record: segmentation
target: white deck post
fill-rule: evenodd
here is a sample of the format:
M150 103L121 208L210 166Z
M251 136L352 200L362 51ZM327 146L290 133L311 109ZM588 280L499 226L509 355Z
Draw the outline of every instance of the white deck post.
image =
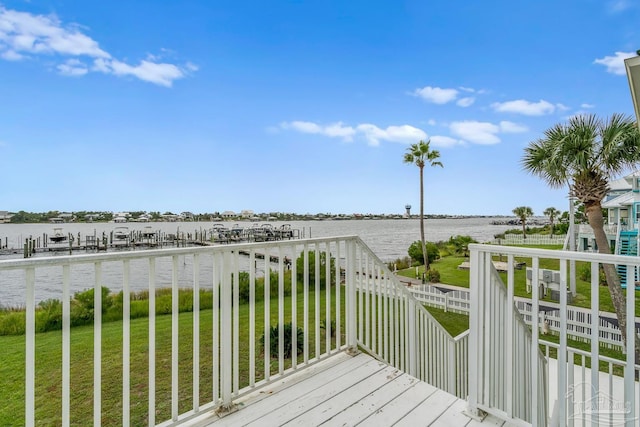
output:
M483 279L481 266L483 265L479 251L474 246L476 245L470 245L470 300L477 303L470 305L469 326L470 330L469 341L469 350L468 354L474 356L468 358L468 386L469 390L468 405L465 413L472 418L482 418L483 414L478 408L478 392L481 386L480 371L482 364L482 355L478 346L480 333L483 328L481 314L479 308L480 284Z
M233 364L232 355L232 300L230 266L231 262L231 257L229 252L225 251L223 255L223 261L221 287L221 335L220 350L221 384L222 409L226 410L230 408L232 404L232 368ZM268 346L264 352L268 352ZM265 254L265 258L267 259L268 254Z
M626 344L626 364L624 370L624 402L628 410L625 421L625 426L634 426L636 417L635 409L637 402L635 394L635 341L636 337L635 324L635 292L634 281L635 269L633 265L626 265L627 273L626 306L627 323L626 328L627 343Z
M26 271L26 316L25 349L25 426L35 426L35 269L31 268Z
M347 247L346 252L346 279L345 283L346 289L346 342L348 347L347 351L351 354L357 354L357 339L356 318L357 314L356 309L356 289L355 278L356 258L355 243L352 239L346 242Z
M407 331L407 344L409 364L409 374L415 377L417 376L417 347L416 342L417 338L416 327L416 307L415 300L410 294L404 299L408 302Z

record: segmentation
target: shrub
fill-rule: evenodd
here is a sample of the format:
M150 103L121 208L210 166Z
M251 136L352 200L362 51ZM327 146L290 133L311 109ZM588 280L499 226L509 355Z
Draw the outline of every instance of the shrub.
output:
M591 278L591 267L589 264L585 264L580 266L577 273L578 278L583 281L590 282ZM600 265L599 270L599 284L603 286L607 285L606 277L603 269Z
M53 299L49 299L42 301L38 304L38 308L36 312L36 332L43 332L62 329L62 304L59 300Z
M329 332L331 337L335 337L336 335L336 324L335 320L332 320L328 323L329 327ZM327 327L327 323L326 319L322 319L320 323L320 328L326 331Z
M408 255L415 261L421 264L424 264L424 255L423 257L421 242L419 241L414 241L410 246L408 250ZM426 247L429 263L433 262L439 258L439 250L436 244L430 242L426 242Z
M429 283L439 283L440 281L440 274L438 270L429 268L426 273L425 275L426 279Z
M447 244L452 248L453 253L456 255L468 256L468 248L469 244L478 242L470 236L466 235L465 236L459 235L451 236Z
M320 251L319 256L319 285L320 289L324 289L327 282L326 273L327 257L325 251ZM310 287L315 287L315 251L308 251L308 275ZM304 278L304 253L301 253L296 262L298 284L302 286ZM331 286L335 285L336 262L334 257L330 257L330 276L329 281Z
M241 304L249 302L250 292L250 274L247 272L238 272L239 292L239 300Z
M411 267L411 258L407 256L406 256L402 258L398 258L395 260L387 263L387 266L391 271L395 271L395 269L400 270L406 269Z
M269 353L271 357L275 358L279 357L279 330L280 324L270 327L269 336ZM292 333L293 327L291 322L282 325L284 334L284 358L291 358L292 354ZM296 344L297 354L301 354L303 351L303 341L304 337L303 330L297 326L296 337ZM264 352L265 350L265 335L262 334L260 341Z
M9 311L0 313L0 335L23 335L26 330L26 322L25 324L26 312L24 311Z

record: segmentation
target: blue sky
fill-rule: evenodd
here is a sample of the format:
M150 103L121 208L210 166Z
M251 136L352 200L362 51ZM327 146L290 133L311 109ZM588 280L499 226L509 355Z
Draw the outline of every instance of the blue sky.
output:
M407 202L417 211L419 201L418 168L401 162L407 145L429 137L433 148L439 150L444 168L425 169L425 212L439 214L510 214L513 207L528 205L539 215L549 206L567 211L566 190L551 190L542 181L523 172L520 163L524 148L551 126L581 112L606 117L613 113L634 114L622 60L640 48L640 5L630 0L514 1L195 1L0 1L0 210L18 211L81 210L204 212L250 209L259 212L338 213L402 213Z

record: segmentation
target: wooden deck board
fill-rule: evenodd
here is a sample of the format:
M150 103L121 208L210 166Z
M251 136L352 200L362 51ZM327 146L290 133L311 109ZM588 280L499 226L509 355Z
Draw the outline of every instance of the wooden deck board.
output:
M338 412L342 411L350 406L354 400L358 401L367 396L372 389L377 389L394 380L403 373L392 367L388 366L379 371L372 372L368 377L356 384L350 387L345 389L331 398L321 403L285 424L283 424L290 427L295 426L305 427L309 425L309 420L313 420L317 425L323 423L331 418Z
M338 354L237 400L235 411L221 417L212 412L204 414L184 424L190 427L261 426L353 426L358 425L393 426L455 426L480 427L505 424L494 419L487 419L480 423L463 415L466 402L384 364L365 354L354 357Z
M283 425L295 418L300 417L302 421L309 420L313 420L313 418L302 416L309 410L330 400L335 396L341 394L346 390L349 390L359 383L384 370L385 365L373 359L369 358L368 362L350 371L347 375L333 376L335 375L328 375L321 378L317 378L317 382L304 394L298 393L292 396L293 398L278 407L273 407L271 411L256 420L254 424L247 424L250 425L260 426L271 425L278 426ZM302 425L310 425L308 421ZM351 395L347 397L351 400Z
M354 425L367 418L373 412L378 410L417 383L417 379L406 374L402 374L378 389L371 391L366 397L354 402L348 402L351 404L341 412L337 413L325 423L321 425L335 425L339 426ZM432 392L435 392L435 387Z
M440 418L457 399L456 397L441 390L437 390L411 409L406 411L395 411L405 415L395 424L403 427L412 427L418 425L430 425Z

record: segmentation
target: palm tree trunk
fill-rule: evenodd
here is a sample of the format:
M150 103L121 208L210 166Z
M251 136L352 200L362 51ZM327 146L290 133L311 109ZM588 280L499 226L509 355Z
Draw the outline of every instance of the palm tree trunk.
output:
M425 273L429 268L429 262L427 253L426 249L426 245L424 227L424 192L423 171L423 167L420 167L420 227L421 243L424 261Z
M622 291L620 279L614 264L602 264L605 275L610 296L615 309L618 322L624 345L627 345L626 327L627 323L625 298ZM604 222L601 205L598 203L589 206L585 206L585 211L590 225L594 233L595 240L598 247L598 252L604 254L611 254L611 250L608 239L604 230ZM636 339L635 351L636 357L636 364L640 359L640 340ZM628 284L627 291L632 291L636 288L633 283L630 288Z
M523 239L526 239L526 220L523 218L521 218L523 233Z

